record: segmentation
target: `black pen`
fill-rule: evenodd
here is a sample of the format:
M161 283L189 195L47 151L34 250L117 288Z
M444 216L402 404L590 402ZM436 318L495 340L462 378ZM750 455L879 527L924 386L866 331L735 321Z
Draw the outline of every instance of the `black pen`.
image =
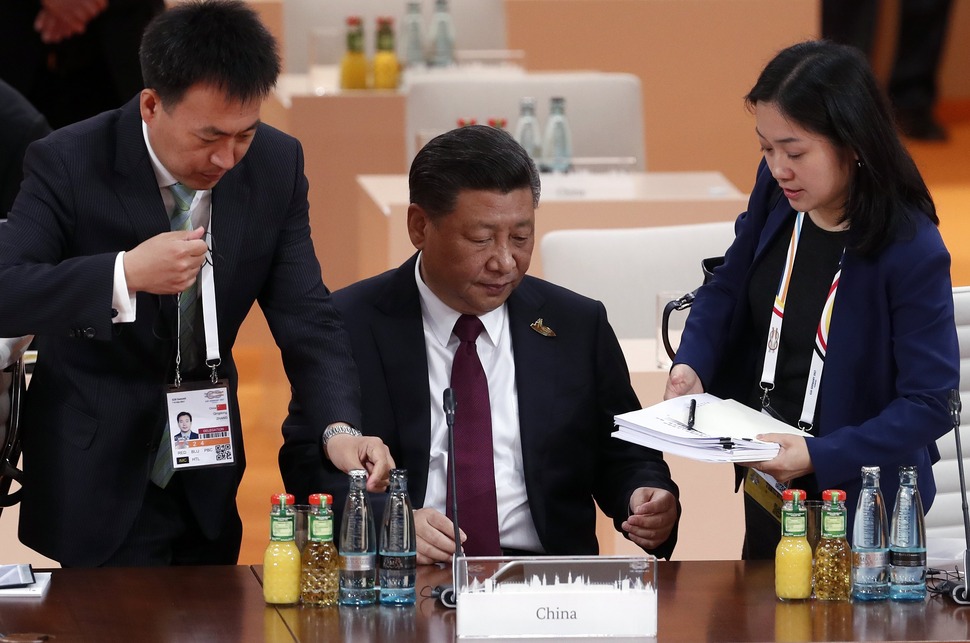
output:
M697 405L696 398L692 398L690 402L688 418L687 423L687 429L692 431L696 429L694 429L696 409Z

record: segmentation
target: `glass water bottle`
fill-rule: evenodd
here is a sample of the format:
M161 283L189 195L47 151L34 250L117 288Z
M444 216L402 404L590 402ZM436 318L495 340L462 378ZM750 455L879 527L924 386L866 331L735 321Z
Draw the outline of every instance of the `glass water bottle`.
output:
M407 472L403 469L392 469L390 473L390 490L383 517L380 541L380 600L381 604L408 605L415 603L416 559L416 542L412 508L407 489Z
M862 487L858 501L854 522L852 544L852 599L864 601L883 600L889 597L888 523L883 496L879 485L880 471L879 467L862 467Z
M926 595L926 540L923 508L917 486L917 471L915 466L903 466L899 468L900 483L893 512L890 533L890 598L894 600L909 601L923 601Z
M376 603L377 598L376 581L376 542L373 516L366 489L367 472L363 468L349 472L350 486L343 515L339 546L340 560L340 580L339 603L343 605L367 605Z

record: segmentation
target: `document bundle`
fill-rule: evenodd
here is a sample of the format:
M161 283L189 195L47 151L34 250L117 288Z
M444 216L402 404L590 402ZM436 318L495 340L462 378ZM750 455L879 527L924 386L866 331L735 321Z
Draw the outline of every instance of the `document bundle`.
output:
M643 409L615 416L616 431L612 435L617 438L667 453L700 461L717 462L754 462L770 460L778 454L779 444L758 440L756 436L769 433L782 433L810 437L809 434L731 399L723 400L709 394L700 394L677 397Z

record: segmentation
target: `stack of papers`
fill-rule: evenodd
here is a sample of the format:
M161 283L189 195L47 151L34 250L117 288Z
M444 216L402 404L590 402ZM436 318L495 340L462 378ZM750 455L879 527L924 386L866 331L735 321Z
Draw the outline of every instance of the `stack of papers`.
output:
M770 433L782 433L810 437L807 433L733 400L723 400L708 394L699 394L674 398L644 409L615 416L617 430L612 435L617 438L674 455L707 462L754 462L770 460L778 454L779 444L758 440L755 436ZM691 400L696 400L693 428L688 428Z

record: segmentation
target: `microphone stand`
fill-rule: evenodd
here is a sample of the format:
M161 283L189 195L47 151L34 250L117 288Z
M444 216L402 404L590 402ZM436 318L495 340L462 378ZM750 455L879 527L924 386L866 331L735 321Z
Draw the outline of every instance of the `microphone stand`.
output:
M964 553L964 564L963 583L955 585L951 591L951 596L956 603L963 605L970 605L970 587L967 576L970 566L970 508L968 510L967 491L963 461L962 445L959 430L962 404L958 390L951 390L949 396L949 403L956 444L956 450L960 487L961 502L967 548Z
M452 518L456 550L452 560L452 586L439 586L436 591L439 600L444 607L453 608L457 607L457 593L454 585L457 580L458 558L462 555L458 516L457 489L455 459L454 431L456 403L453 389L449 387L443 391L443 406L448 434L449 477L448 481L449 489L452 500Z

